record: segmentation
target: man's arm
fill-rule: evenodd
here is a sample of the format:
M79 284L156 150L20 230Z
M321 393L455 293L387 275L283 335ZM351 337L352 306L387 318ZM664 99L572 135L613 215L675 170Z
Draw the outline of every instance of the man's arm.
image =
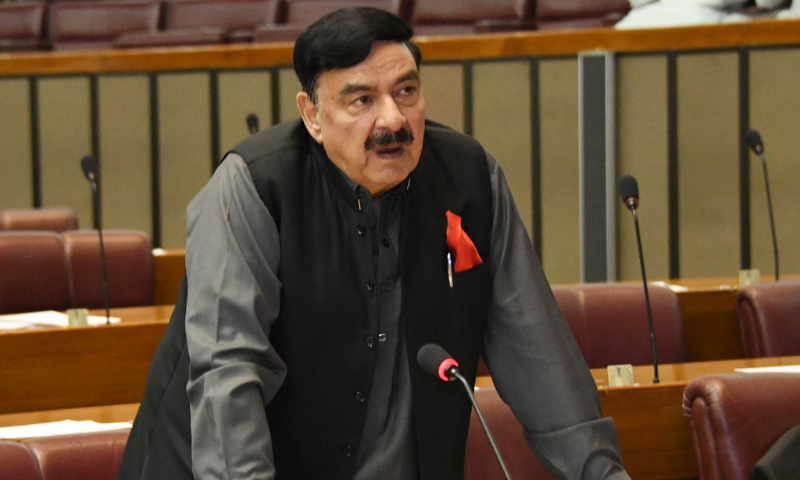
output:
M486 360L498 393L511 408L523 426L528 443L547 467L564 479L630 479L622 467L613 421L603 418L596 385L556 302L520 217L501 168L487 152L493 192L493 219L491 249L493 296L484 342Z
M188 229L186 255L188 290L186 333L190 359L190 375L187 387L191 410L192 452L193 471L196 479L274 479L272 448L265 408L282 383L287 368L267 340L271 325L278 316L281 285L277 277L279 265L279 237L275 223L257 193L247 168L240 156L230 154L221 164L210 181L187 208Z

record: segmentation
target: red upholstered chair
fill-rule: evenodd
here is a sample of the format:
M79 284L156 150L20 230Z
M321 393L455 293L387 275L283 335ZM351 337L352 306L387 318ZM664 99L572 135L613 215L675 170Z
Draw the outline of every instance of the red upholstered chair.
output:
M20 1L12 3L0 3L0 51L15 51L36 50L42 47L43 31L43 22L45 7L45 2L29 2Z
M800 423L800 375L791 373L732 373L699 377L690 383L684 391L683 408L688 419L701 480L750 480L752 467L784 433Z
M342 8L351 7L372 6L402 16L406 0L286 0L285 9L285 20L280 24L265 24L256 28L254 32L254 41L260 42L293 41L304 31L306 27L324 15Z
M635 283L591 283L572 286L580 301L580 315L575 311L564 315L589 367L594 368L604 368L609 365L623 364L644 365L652 363L653 359L643 286ZM648 284L657 347L660 364L686 362L686 348L682 314L677 295L666 286Z
M476 400L504 460L512 478L516 480L547 480L556 478L543 466L529 447L524 437L522 427L508 406L502 401L494 388L482 388L475 391ZM468 435L465 464L465 480L491 480L504 478L503 473L476 414L473 409Z
M44 208L8 209L0 211L0 230L42 230L55 232L59 233L64 231L77 229L79 224L77 216L73 209L62 207L50 207Z
M158 28L161 4L156 0L106 0L102 1L58 2L52 3L49 8L50 43L53 50L101 49L112 48L120 38L127 34L146 32L155 32Z
M741 288L737 294L737 312L742 342L745 354L747 358L795 355L800 355L800 280L785 280L779 282L754 285Z
M630 9L629 0L536 0L536 7L537 29L546 29L591 28L612 26L624 17Z
M114 480L117 473L129 432L128 430L76 434L37 438L25 440L21 443L31 450L38 460L41 471L41 480Z
M0 313L13 313L46 310L63 310L69 307L70 293L70 281L69 268L61 235L51 232L38 231L34 232L0 232Z
M151 240L142 232L127 230L103 230L104 246L107 260L110 306L115 307L152 305L154 300L154 279ZM96 230L67 231L62 234L68 262L70 266L72 282L71 306L77 308L99 308L104 306L103 279L98 234Z
M6 441L0 441L0 480L41 480L41 476L39 470L36 459L31 451L26 446L16 442Z
M534 9L535 2L531 0L462 0L457 2L437 0L415 0L411 17L411 22L416 35L472 34L476 33L505 31L528 30L535 28Z

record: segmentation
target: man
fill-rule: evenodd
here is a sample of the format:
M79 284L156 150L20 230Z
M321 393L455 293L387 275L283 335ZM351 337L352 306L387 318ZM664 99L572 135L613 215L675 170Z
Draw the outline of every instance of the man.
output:
M461 373L473 383L480 353L484 353L498 390L525 427L528 442L550 468L565 478L624 479L612 420L602 418L595 384L554 300L497 162L473 139L426 120L424 95L419 73L420 51L409 41L412 31L401 19L375 8L340 9L318 20L296 42L293 64L304 89L296 97L302 119L264 130L235 147L188 209L187 273L173 317L152 366L145 395L121 464L119 479L343 479L454 480L463 478L463 459L471 405L462 388L426 374L414 361L419 348L437 342L458 359Z

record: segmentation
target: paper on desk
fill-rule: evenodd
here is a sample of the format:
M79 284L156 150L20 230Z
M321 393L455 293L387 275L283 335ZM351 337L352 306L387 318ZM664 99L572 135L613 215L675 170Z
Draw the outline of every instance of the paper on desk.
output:
M740 368L734 369L738 372L751 373L760 373L764 372L779 373L800 373L800 365L788 365L784 366L755 367L749 368Z
M19 439L69 434L95 432L117 430L131 428L131 423L127 422L107 423L100 423L89 420L84 421L65 420L61 421L6 427L0 427L0 439Z
M0 327L0 329L6 329L21 328L28 325L45 325L63 327L69 327L68 315L66 313L50 310L46 311L0 315L0 323L7 323L16 324L21 326ZM95 316L91 315L87 317L88 325L101 325L106 324L106 316ZM110 317L110 323L120 323L120 317Z
M662 281L656 281L652 282L653 285L664 286L668 287L668 288L674 292L678 293L688 291L688 287L672 284Z

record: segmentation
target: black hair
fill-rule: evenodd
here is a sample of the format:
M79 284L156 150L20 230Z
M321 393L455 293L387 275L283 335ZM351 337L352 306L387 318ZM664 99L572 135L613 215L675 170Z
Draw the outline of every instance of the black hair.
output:
M399 17L384 10L371 7L351 7L337 10L323 16L305 30L296 41L293 56L293 65L304 91L316 102L317 77L326 70L351 67L363 61L368 56L375 41L395 41L406 45L411 52L418 68L421 60L420 50L410 39L413 34L411 27Z

